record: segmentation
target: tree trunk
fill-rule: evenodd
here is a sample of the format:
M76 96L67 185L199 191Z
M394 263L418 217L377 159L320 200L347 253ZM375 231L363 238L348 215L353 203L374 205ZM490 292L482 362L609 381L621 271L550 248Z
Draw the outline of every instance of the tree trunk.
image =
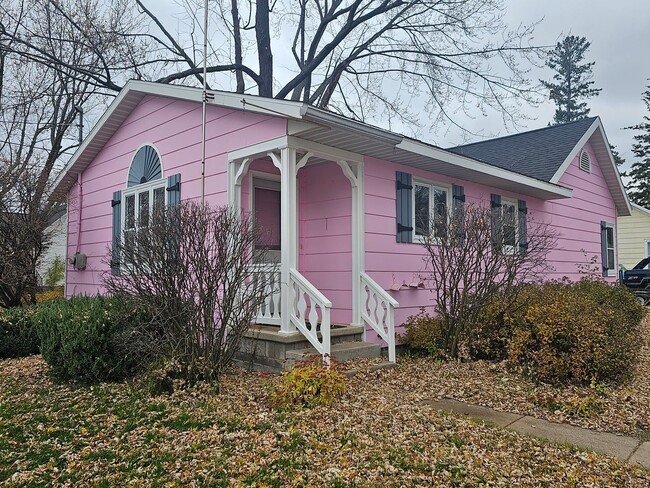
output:
M233 30L235 58L235 65L243 65L242 52L241 39L240 22L238 8L238 0L232 0L232 6L231 10L233 25ZM236 82L236 93L244 93L245 89L243 71L239 70L235 70Z
M259 96L269 97L273 97L273 57L271 49L269 15L269 4L268 0L256 0L256 21L255 28L258 53L260 78L259 91Z

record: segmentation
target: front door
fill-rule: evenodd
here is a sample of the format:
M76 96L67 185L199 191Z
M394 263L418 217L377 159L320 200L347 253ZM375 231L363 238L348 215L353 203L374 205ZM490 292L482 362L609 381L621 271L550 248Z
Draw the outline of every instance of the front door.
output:
M280 264L281 242L280 182L258 178L253 178L252 210L257 226L261 230L254 248L264 253L264 262Z

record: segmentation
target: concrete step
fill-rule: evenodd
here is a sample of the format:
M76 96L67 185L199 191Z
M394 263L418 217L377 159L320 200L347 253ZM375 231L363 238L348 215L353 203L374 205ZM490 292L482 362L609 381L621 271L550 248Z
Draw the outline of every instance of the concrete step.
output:
M381 347L377 344L365 342L344 342L331 345L331 355L338 362L342 362L357 358L376 358L381 356ZM317 351L313 347L308 348L290 350L286 352L287 363L291 363L296 360L300 360L310 355L318 355Z

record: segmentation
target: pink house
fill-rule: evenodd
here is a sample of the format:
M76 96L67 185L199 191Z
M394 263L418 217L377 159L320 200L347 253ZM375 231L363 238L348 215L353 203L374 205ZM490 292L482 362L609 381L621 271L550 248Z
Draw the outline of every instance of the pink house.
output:
M387 346L390 360L394 362L395 328L420 307L432 304L432 292L426 289L423 248L419 245L413 207L446 208L469 201L484 202L498 211L512 213L518 221L514 247L525 247L527 215L552 223L561 236L549 259L555 270L550 278L578 278L578 266L595 256L605 276L615 280L617 265L615 239L617 216L630 215L630 208L600 120L595 118L450 149L443 149L299 103L212 91L207 107L205 172L202 179L202 93L200 89L133 81L128 83L69 162L56 183L56 190L68 194L67 255L78 259L66 272L66 296L102 293L101 273L111 272L105 258L112 241L154 207L202 197L212 205L233 205L255 214L271 231L264 245L278 256L279 267L261 267L255 272L274 273L281 285L260 311L257 322L284 341L306 340L321 353L329 353L342 325L359 332L365 341ZM119 269L119 256L114 256L112 266Z

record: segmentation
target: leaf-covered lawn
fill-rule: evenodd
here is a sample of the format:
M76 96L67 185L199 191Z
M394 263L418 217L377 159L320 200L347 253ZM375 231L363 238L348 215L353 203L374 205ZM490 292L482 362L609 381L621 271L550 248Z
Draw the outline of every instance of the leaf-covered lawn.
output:
M204 387L167 396L148 397L129 384L108 384L95 387L71 387L50 382L45 364L39 356L24 359L0 361L0 485L74 485L115 486L119 485L274 486L476 486L480 485L571 486L649 486L650 472L600 455L551 444L435 411L419 402L425 397L434 397L441 391L432 374L440 366L425 360L405 360L398 369L359 374L349 380L346 396L334 406L281 414L265 406L265 376L239 371L223 378L220 395Z

